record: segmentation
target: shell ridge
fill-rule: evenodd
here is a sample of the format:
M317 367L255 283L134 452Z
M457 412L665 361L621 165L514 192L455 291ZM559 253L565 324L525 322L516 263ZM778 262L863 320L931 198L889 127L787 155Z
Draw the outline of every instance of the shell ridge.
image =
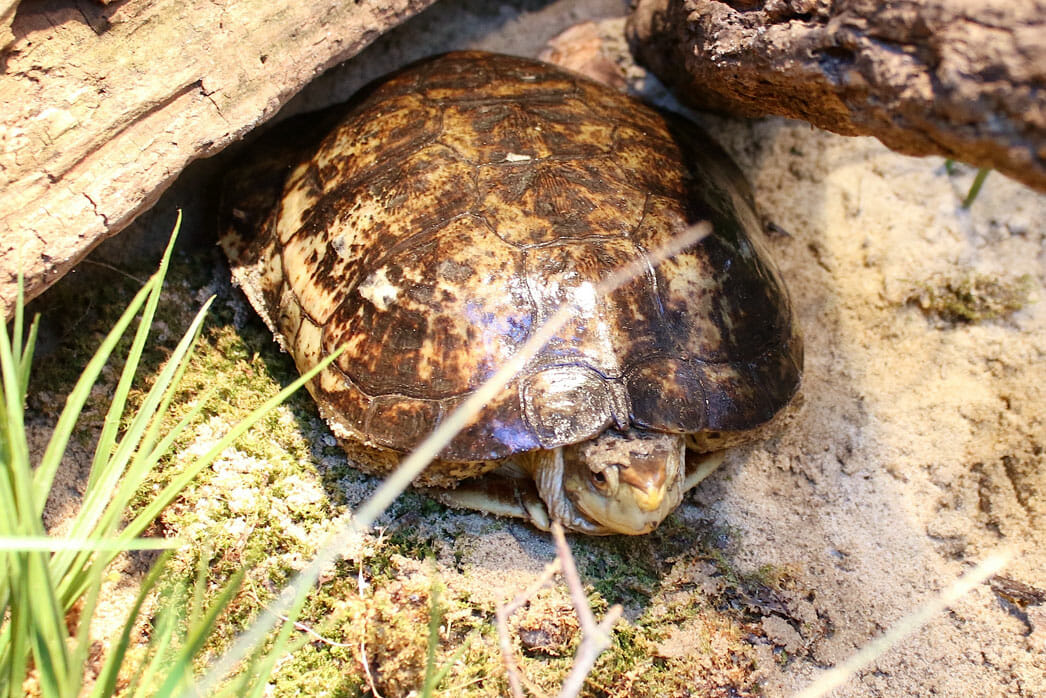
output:
M507 239L500 234L496 226L481 212L474 211L469 214L480 220L489 233L493 235L503 243L512 247L520 251L525 251L527 248L525 244L521 244Z
M647 192L644 196L644 201L642 211L636 224L628 234L629 238L643 257L645 264L644 272L655 303L658 320L654 325L655 330L658 334L658 345L663 347L667 343L673 345L673 350L677 353L682 353L682 347L678 339L673 338L665 314L665 306L661 290L656 267L651 260L649 251L639 240L638 232L642 227L649 213L652 200L651 192Z
M554 247L563 247L578 243L593 242L615 240L629 240L628 233L616 233L614 234L594 234L579 236L562 235L556 239L524 244L519 247L525 250L537 250L546 249Z
M354 173L329 190L326 189L326 182L317 167L317 175L316 180L321 184L320 189L323 193L322 199L338 201L348 199L347 195L365 183L374 179L375 174L392 171L400 164L418 152L434 144L439 144L440 129L435 134L413 141L388 147L383 153L381 160ZM303 229L309 217L302 219L302 225L299 230ZM316 210L317 206L310 210Z
M300 297L289 282L284 282L287 288L286 293L290 294L300 309L303 316L315 325L322 328L326 332L326 324L319 321L312 315L306 305L302 302ZM297 337L297 328L295 332L295 337ZM294 354L289 348L287 351ZM283 263L281 254L281 266Z

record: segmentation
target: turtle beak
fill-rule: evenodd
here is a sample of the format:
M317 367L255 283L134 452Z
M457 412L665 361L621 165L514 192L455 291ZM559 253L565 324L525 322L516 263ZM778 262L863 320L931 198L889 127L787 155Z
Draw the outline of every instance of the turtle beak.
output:
M663 503L667 488L666 468L661 467L657 460L642 460L638 459L630 465L620 469L619 476L619 481L630 486L634 489L633 495L637 506L644 512L656 511Z

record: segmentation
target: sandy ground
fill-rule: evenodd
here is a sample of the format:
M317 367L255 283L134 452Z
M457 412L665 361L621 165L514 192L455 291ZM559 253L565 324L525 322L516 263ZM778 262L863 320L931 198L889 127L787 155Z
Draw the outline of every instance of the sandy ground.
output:
M782 230L769 243L788 285L807 344L802 401L789 427L772 440L733 450L723 468L688 498L679 514L690 525L729 528L737 541L734 563L744 572L766 565L788 569L804 594L787 600L786 611L766 614L762 627L772 642L757 647L765 695L788 696L877 636L994 551L1007 549L1013 556L994 585L982 584L858 675L835 695L1046 696L1046 416L1046 198L993 173L969 211L959 206L974 173L963 166L951 177L940 159L914 159L894 154L872 139L843 138L780 119L741 123L707 117L702 121L751 177L762 213ZM573 21L615 10L621 3L555 3L536 13L485 12L486 30L448 40L454 23L428 15L388 42L384 59L396 64L439 47L474 46L534 54L546 38ZM479 515L458 515L460 568L484 571L469 577L447 567L444 577L479 598L525 587L552 555L545 537L521 525L492 532ZM969 323L938 312L961 284L975 279L981 299L1028 291L1019 309ZM294 106L301 110L352 90L371 68L331 73ZM164 198L155 220L171 220L162 213L186 202L183 188ZM412 45L410 30L435 35L423 48ZM773 646L788 647L790 662L774 661ZM1010 580L1028 586L1016 594L1001 590Z
M761 207L789 236L773 242L804 330L807 348L802 407L795 423L776 440L733 455L724 473L696 492L694 516L723 520L743 532L743 555L751 565L793 563L817 592L812 604L834 632L809 638L811 658L768 680L768 694L785 695L814 674L814 664L836 664L1001 545L1015 552L1003 575L1042 588L1046 580L1046 420L1046 304L1042 303L1046 254L1042 225L1046 199L996 175L968 212L957 206L971 175L949 178L940 160L899 157L871 139L843 139L797 124L768 121L737 129L725 139L755 184ZM1038 695L1046 691L1043 621L1021 616L983 585L861 675L844 695ZM1036 299L1005 320L955 325L929 315L909 299L930 287L977 274L1011 283L1027 273Z

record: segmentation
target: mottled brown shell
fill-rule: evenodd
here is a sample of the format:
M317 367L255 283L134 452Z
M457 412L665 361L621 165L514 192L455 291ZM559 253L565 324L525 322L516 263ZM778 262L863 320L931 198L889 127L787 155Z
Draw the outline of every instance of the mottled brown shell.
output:
M579 442L613 425L683 433L749 430L769 420L797 391L803 353L784 287L760 245L761 235L747 184L727 157L692 125L594 82L533 60L476 52L449 54L417 63L369 88L327 121L340 120L316 148L314 129L295 124L270 139L249 169L233 175L227 194L224 244L241 284L303 371L343 344L348 349L310 388L340 439L397 453L410 449L517 350L563 302L575 303L580 310L533 361L441 454L448 478L476 474L487 467L454 466L451 462L493 461L520 452ZM621 266L634 262L700 220L712 222L713 234L604 297L594 297L592 286ZM281 166L284 150L307 148Z

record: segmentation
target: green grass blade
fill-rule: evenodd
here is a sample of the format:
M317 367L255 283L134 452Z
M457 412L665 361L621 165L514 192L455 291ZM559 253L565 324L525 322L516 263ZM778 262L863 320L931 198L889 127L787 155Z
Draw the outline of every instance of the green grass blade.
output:
M141 482L144 476L138 472L147 473L168 453L172 445L177 439L193 422L209 401L213 391L203 395L178 423L164 437L147 456L138 460L121 483L121 487L133 487L128 483ZM167 547L177 547L181 543L171 539L131 538L120 535L114 538L110 537L94 548L102 553L99 557L100 564L107 565L123 550L140 549L155 549ZM60 590L64 598L77 598L85 590L83 574L75 574L63 579L60 583ZM164 545L146 545L137 541L159 541L169 541Z
M249 698L260 698L265 692L267 685L267 680L271 675L279 658L284 655L290 635L294 627L294 623L292 619L297 617L297 613L288 617L281 627L271 649L263 655L251 659L248 664L248 668L244 673L243 682L233 695ZM297 608L300 612L301 605Z
M11 669L9 690L20 689L25 670L27 653L31 650L42 690L59 690L68 674L69 660L63 614L56 602L53 582L49 574L46 553L19 553L7 558L4 597L12 602L10 609L12 630L5 656ZM21 356L15 356L15 348L21 353L23 345L20 335L12 345L5 322L0 328L0 383L2 390L3 419L0 425L0 461L3 465L4 483L0 490L0 497L5 508L3 519L5 532L17 535L44 535L43 524L34 509L33 479L24 419L24 386L22 380ZM22 311L17 309L14 329L20 334L23 328L21 318Z
M184 589L179 587L176 591L168 592L160 610L150 636L149 654L142 661L132 678L125 694L130 696L139 695L139 687L143 694L152 697L153 677L164 667L167 660L169 647L175 644L175 639L180 633L181 612L184 608Z
M206 610L205 598L207 575L211 554L209 550L205 550L199 555L192 594L189 604L187 616L187 626L191 628L198 625Z
M17 595L11 608L9 621L4 628L5 635L0 636L1 644L5 651L0 656L3 660L0 668L8 669L0 682L5 688L2 694L17 698L22 695L22 684L26 675L30 650L27 611L28 606L24 601L24 596L27 590L22 587Z
M22 387L22 392L21 399L24 404L27 397L31 365L35 350L39 327L39 315L36 315L31 323L28 336L25 341L24 348L20 357L16 352L15 357L19 363L18 368L19 382Z
M64 611L55 594L53 581L50 577L46 555L41 553L26 553L25 580L26 592L24 597L29 613L29 632L31 637L33 658L43 695L57 695L70 670L71 659L66 641L68 633L64 620Z
M453 667L462 657L472 641L479 633L478 628L471 631L462 644L442 666L438 672L432 677L431 686L432 690L437 690L440 684Z
M220 615L224 612L239 589L245 574L244 570L239 570L232 577L225 587L216 597L207 612L194 624L190 625L186 640L176 656L174 662L167 668L168 674L167 678L154 695L161 698L174 695L183 683L191 681L192 675L192 660L202 649Z
M174 443L195 421L203 410L208 405L216 390L212 389L201 395L177 424L169 428L160 441L154 444L149 451L136 458L128 472L128 479L134 481L141 481L152 471L162 458L170 453ZM158 416L157 421L162 421ZM173 391L176 386L172 386Z
M164 400L175 376L183 372L199 335L205 315L210 305L209 300L196 316L152 386L127 429L115 453L98 469L99 477L93 484L89 484L80 511L68 536L75 538L87 538L99 535L109 535L124 515L131 498L138 489L145 474L142 468L133 468L134 473L128 472L128 464L138 450L139 442L157 413L157 409ZM64 597L69 586L77 586L77 581L68 577L84 567L84 555L75 553L55 556L53 567L57 578L63 580L62 591ZM134 368L128 363L125 367L125 373Z
M324 359L284 389L257 408L235 426L206 453L195 460L179 475L175 478L124 528L121 534L129 538L140 535L162 509L168 505L202 469L208 466L225 450L257 422L285 400L340 355L343 349L339 349Z
M972 205L979 193L987 176L992 171L988 168L980 168L977 173L966 196L961 204L962 208L967 209Z
M158 280L153 278L137 293L90 360L67 399L44 454L35 472L33 488L36 494L35 510L38 516L42 514L55 474L65 452L71 435L93 386L117 345Z
M15 312L12 325L11 353L15 360L19 359L22 353L21 344L23 332L24 314L24 286L22 273L19 272L17 278L16 291Z
M103 420L103 425L97 442L86 488L89 492L96 490L100 481L112 471L108 466L112 461L112 456L128 396L146 343L160 295L161 285L158 274L151 278L157 279L146 299L130 349L111 399L110 405Z
M213 301L213 296L201 308L166 363L150 390L127 430L113 459L121 472L127 471L122 485L111 498L108 508L99 525L104 530L115 524L124 513L131 498L148 472L139 464L146 460L152 444L145 444L146 439L154 440L163 420L162 406L168 403L177 389L177 378L185 373L191 358L193 350L199 338L206 315Z
M171 557L171 553L165 553L154 564L142 582L136 599L129 612L119 637L110 647L89 698L106 698L115 695L115 687L120 668L125 664L131 634L135 626L145 600L156 586L162 573Z
M5 518L14 531L26 533L42 533L42 523L30 514L33 501L32 474L24 420L23 388L20 384L20 374L7 331L6 324L0 323L0 380L2 386L3 422L0 426L2 437L0 456L9 483L4 489L0 503L5 506Z
M159 268L135 297L91 359L67 399L41 463L34 472L30 465L24 426L24 403L39 325L35 317L26 334L24 310L19 302L12 342L5 325L0 334L0 376L4 393L0 397L0 456L5 473L0 482L0 588L0 696L19 695L31 660L43 695L67 696L79 693L88 652L90 623L100 597L105 568L121 550L173 546L178 543L137 538L201 470L209 465L239 437L339 355L339 351L259 407L202 456L194 460L122 530L116 533L126 506L154 466L169 453L177 438L197 419L207 402L199 402L170 430L165 416L188 366L205 315L213 299L209 299L160 372L128 424L125 411L159 303L163 278L170 263L177 225ZM84 504L68 539L56 541L46 537L40 517L63 455L92 388L137 316L138 323L101 430L91 467ZM151 694L160 681L159 696L190 687L192 662L242 583L243 571L234 576L211 606L204 608L207 561L202 558L184 639L180 642L184 609L161 609L158 629L163 629L138 667L133 685ZM145 599L158 581L151 570L121 637L94 688L96 696L111 694L130 645L130 637ZM249 685L253 695L261 694L271 671L290 641L293 623L283 624L269 652L259 649L249 662L247 676L261 678ZM82 597L83 607L73 644L66 626L66 610ZM296 617L306 599L295 601L292 617Z
M308 597L302 594L295 602L289 610L286 618L271 648L263 655L256 657L252 657L248 664L248 669L245 673L250 681L252 677L254 682L249 693L240 690L236 695L245 695L249 698L261 698L267 686L267 678L271 676L277 661L287 652L290 635Z
M82 668L86 666L91 644L90 631L106 569L104 565L94 564L91 569L88 591L83 597L83 602L79 615L79 621L69 658L70 671L66 674L61 696L80 696L83 680L83 673Z
M127 492L118 494L117 498L128 502L146 475L163 457L168 454L172 445L177 439L193 422L206 405L212 393L208 391L164 437L149 454L137 459L120 484L121 489L127 488ZM123 532L112 538L112 545L97 546L102 551L100 556L101 564L107 565L124 549L137 549L140 545L134 541L150 541L155 539L129 537ZM85 590L83 574L75 573L75 563L73 567L74 572L60 581L60 589L64 598L77 598ZM141 546L144 547L176 547L176 543L172 542L169 546ZM146 526L152 521L145 521Z
M135 468L139 468L143 471L142 475L150 473L163 457L169 454L174 443L188 427L192 425L203 410L210 402L217 389L212 389L199 396L177 424L169 428L160 441L152 445L151 449L135 462ZM138 476L137 470L133 469L128 472ZM176 390L176 386L172 385L172 392ZM163 420L157 419L158 422Z
M135 458L135 462L119 484L120 490L113 498L126 502L130 501L146 474L152 471L161 458L166 455L179 436L192 424L208 402L213 392L209 390L183 417L180 422L167 432L150 453ZM76 599L85 589L83 575L74 572L63 580L59 586L64 598ZM120 553L121 540L126 542L129 550L136 546L136 540L152 540L128 537L123 532L117 535L112 546L107 546L103 554L99 556L100 564L107 565ZM119 514L127 514L126 510L122 510ZM152 521L146 521L146 527ZM74 562L72 569L76 569Z
M31 651L41 689L58 691L65 681L69 666L62 613L55 608L52 581L47 570L45 553L36 552L5 555L3 596L5 607L9 600L10 633L4 635L5 643L0 653L8 670L4 682L11 693L20 691ZM0 503L3 507L2 532L6 535L44 535L43 525L34 508L33 478L24 418L24 403L27 387L25 360L31 357L35 330L31 330L29 340L23 345L24 316L20 290L13 324L14 338L8 336L6 323L0 323L0 403L2 407L0 429L0 463L3 467L3 479L0 488Z
M168 245L161 259L159 267L150 280L156 279L146 300L138 326L120 378L114 391L110 408L106 413L86 488L91 489L106 472L105 464L111 461L111 455L132 383L142 356L160 298L162 285L180 226L181 216L180 211Z
M0 477L0 535L10 535L20 532L19 515L19 509L16 503L16 485L15 480L19 477L28 478L32 476L28 473L15 473L16 468L25 468L25 464L18 465L8 454L6 429L4 422L0 422L0 462L4 469L3 477Z
M211 295L206 301L190 325L190 329L197 325L196 330L183 359L174 362L175 353L167 361L176 363L176 369L151 422L139 444L139 453L153 453L165 424L165 417L168 413L171 402L177 394L185 373L188 368L202 329L204 319L216 297ZM206 403L214 390L209 390L200 402ZM191 330L187 330L181 341L185 341L185 337L189 335ZM165 448L161 454L166 452Z
M160 405L164 402L175 377L183 373L191 357L192 351L198 339L207 312L214 298L208 300L197 314L154 382L141 406L137 410L131 423L127 428L119 446L107 465L114 471L108 475L119 478L138 449L141 441L150 425L155 422ZM112 497L109 507L110 518L118 517L126 507L126 502L121 502L117 497ZM111 495L117 480L113 478L100 493ZM129 497L137 487L136 483L127 493Z
M438 689L439 685L464 653L473 639L478 633L478 629L474 629L465 639L463 643L437 671L435 661L435 653L439 640L439 628L442 623L443 611L439 604L440 598L440 586L434 583L430 595L431 603L429 621L429 632L426 655L426 670L422 690L420 694L421 698L429 698Z
M116 539L112 538L74 539L56 538L48 536L0 536L0 551L13 553L22 552L86 551L90 552L101 551L109 552L114 551L171 549L181 547L185 543L176 539L154 538Z
M435 652L439 642L439 628L442 621L442 610L439 603L440 595L440 588L437 583L433 583L430 590L430 607L426 653L425 677L421 694L422 698L429 698L435 687L432 681L435 675Z

